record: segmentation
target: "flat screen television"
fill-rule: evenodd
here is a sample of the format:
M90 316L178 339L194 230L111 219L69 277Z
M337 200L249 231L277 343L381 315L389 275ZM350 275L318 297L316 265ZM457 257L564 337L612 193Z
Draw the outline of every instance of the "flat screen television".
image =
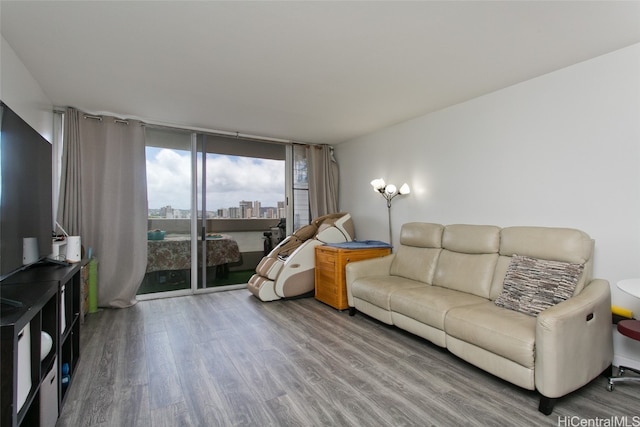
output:
M52 145L6 105L0 101L1 109L0 116L0 282L18 271L49 256L51 252L53 225L52 202ZM35 259L31 256L27 265L23 265L23 238L36 237L38 244L38 252Z

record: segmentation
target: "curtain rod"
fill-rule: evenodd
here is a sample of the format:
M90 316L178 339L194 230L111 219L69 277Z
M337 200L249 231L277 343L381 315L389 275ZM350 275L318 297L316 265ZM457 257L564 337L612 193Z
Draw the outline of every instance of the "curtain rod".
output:
M153 128L188 131L215 136L220 136L239 139L279 144L294 145L317 146L325 145L327 144L308 143L282 139L278 138L260 136L235 132L215 130L200 128L195 128L183 127L153 123L145 123L145 125Z
M86 119L91 119L100 121L104 120L102 116L96 116L87 114L83 114L83 118ZM123 119L114 118L113 120L115 123L126 124L124 125L129 125L129 120ZM144 126L144 123L140 125Z
M186 131L217 136L234 137L237 139L249 140L282 144L293 145L315 146L330 145L328 144L324 144L301 142L290 140L246 134L238 132L225 131L202 128L180 127L181 126L169 125L160 123L148 122L140 120L140 123L144 126L148 126L154 128ZM102 119L101 115L91 115L87 113L81 112L86 118ZM53 112L59 114L65 114L66 109L60 109L61 107L54 108ZM116 121L120 121L128 124L128 121L124 119L116 119Z

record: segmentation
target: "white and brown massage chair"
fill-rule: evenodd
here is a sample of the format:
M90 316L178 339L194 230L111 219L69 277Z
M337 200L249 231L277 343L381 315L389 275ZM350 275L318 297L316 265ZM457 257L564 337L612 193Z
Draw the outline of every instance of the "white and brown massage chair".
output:
M350 214L346 213L335 213L316 218L311 224L301 227L275 247L271 252L262 259L256 268L256 273L249 280L247 287L256 297L263 301L272 301L284 298L300 296L314 291L315 246L331 243L349 242L355 238L354 228Z

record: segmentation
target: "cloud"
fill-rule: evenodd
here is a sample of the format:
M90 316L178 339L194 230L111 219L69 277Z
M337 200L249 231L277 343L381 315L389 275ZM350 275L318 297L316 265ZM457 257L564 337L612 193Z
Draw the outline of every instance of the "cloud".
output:
M276 206L277 202L285 199L285 161L283 161L211 154L207 157L206 170L207 198L207 210L214 210L221 208L238 207L240 200L260 201L263 207ZM150 148L147 152L147 180L149 208L158 208L169 205L175 208L188 210L190 206L191 172L191 158L189 152L177 150ZM199 163L198 168L198 179L200 180L201 172ZM198 200L201 194L199 189Z

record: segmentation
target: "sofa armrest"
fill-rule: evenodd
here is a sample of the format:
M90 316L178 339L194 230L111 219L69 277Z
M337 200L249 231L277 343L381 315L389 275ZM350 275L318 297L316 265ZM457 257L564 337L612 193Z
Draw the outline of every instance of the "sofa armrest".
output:
M538 314L536 329L535 382L537 390L544 396L552 399L560 397L588 383L602 373L611 363L613 356L611 302L609 282L601 279L594 279L577 295Z
M353 298L351 291L351 283L360 278L372 276L388 276L390 271L390 267L395 254L390 254L390 255L348 263L345 267L345 277L346 283L348 304L350 307L354 307Z

